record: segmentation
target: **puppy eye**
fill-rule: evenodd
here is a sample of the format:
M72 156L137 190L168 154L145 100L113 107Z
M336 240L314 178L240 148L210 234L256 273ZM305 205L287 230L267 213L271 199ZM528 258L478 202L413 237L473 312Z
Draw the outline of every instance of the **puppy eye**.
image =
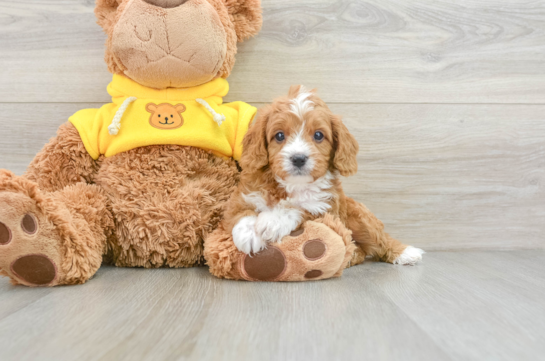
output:
M281 142L285 139L285 136L283 132L280 132L276 133L275 137L276 141Z
M324 139L324 136L322 132L317 131L316 133L315 131L314 137L315 141L320 142Z

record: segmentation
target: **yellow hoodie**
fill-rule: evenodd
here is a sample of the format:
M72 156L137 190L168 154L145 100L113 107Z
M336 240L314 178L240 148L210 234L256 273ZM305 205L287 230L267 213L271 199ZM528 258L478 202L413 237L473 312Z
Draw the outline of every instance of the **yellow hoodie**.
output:
M170 88L159 90L145 87L121 75L114 75L113 80L108 87L108 92L112 97L113 103L107 104L98 109L83 109L68 119L77 128L86 149L94 160L101 155L108 157L139 147L154 145L179 145L192 146L210 150L216 155L240 159L242 148L242 140L256 112L256 108L242 102L223 103L223 97L228 93L229 85L225 79L219 78L205 84L190 88Z

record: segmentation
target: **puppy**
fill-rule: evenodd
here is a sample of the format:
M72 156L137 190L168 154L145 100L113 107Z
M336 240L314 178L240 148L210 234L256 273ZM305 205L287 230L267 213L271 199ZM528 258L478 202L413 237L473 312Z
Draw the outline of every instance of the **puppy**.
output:
M239 250L247 254L256 253L265 248L268 243L277 242L298 228L304 221L315 219L327 212L340 218L347 228L353 232L353 239L365 255L372 255L385 262L413 265L421 259L424 251L401 243L387 234L382 223L364 205L344 195L339 175L350 176L357 172L358 143L337 115L333 114L324 102L312 91L307 91L303 86L292 86L287 97L282 97L260 110L258 117L243 140L243 152L240 162L242 170L240 183L227 205L224 220L227 232L232 232L234 243Z

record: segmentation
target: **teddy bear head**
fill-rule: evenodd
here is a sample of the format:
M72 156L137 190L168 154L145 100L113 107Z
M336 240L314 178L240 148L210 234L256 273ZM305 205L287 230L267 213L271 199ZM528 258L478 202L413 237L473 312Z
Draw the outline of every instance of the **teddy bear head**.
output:
M219 77L227 78L234 66L237 43L257 34L262 24L260 0L96 0L95 12L99 24L108 35L105 59L111 72L124 75L144 86L159 89L171 87L182 88L200 85Z

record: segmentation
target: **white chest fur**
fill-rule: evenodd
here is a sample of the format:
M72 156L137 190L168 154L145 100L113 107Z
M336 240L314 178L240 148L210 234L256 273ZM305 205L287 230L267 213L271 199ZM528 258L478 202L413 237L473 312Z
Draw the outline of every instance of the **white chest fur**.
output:
M290 177L285 180L277 179L277 182L285 189L288 194L288 198L279 202L274 208L282 208L291 207L305 210L315 216L321 215L327 212L331 207L330 202L333 196L329 191L332 186L332 182L334 175L329 172L326 175L314 181L309 181L308 177L298 176L300 177ZM254 206L257 213L271 210L263 197L259 192L253 192L248 194L242 194L245 202Z
M233 229L234 242L238 249L246 253L256 252L264 248L267 242L274 242L279 241L298 227L302 219L302 211L306 210L314 216L318 216L328 211L331 207L329 203L333 196L329 191L332 186L333 175L328 172L325 176L315 181L311 179L300 177L293 177L286 180L277 180L281 187L285 188L288 194L288 198L281 201L272 207L268 206L266 200L260 192L254 192L242 195L245 202L254 207L257 216L244 217Z
M326 175L314 181L309 181L308 177L290 177L285 180L277 179L277 182L285 189L288 194L286 202L293 206L307 211L313 215L316 216L326 213L331 207L330 202L333 197L332 193L329 192L332 186L332 180L334 179L334 175L329 172Z

